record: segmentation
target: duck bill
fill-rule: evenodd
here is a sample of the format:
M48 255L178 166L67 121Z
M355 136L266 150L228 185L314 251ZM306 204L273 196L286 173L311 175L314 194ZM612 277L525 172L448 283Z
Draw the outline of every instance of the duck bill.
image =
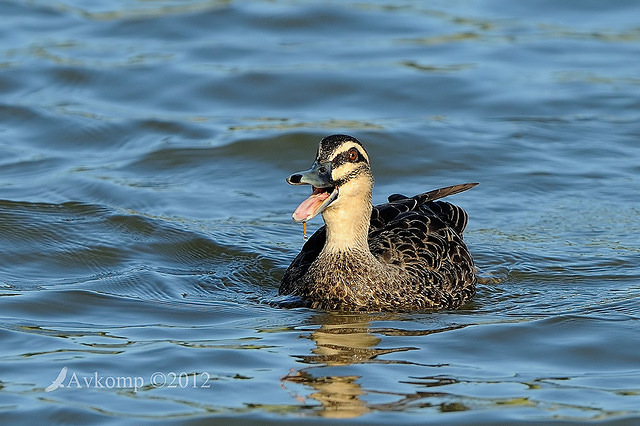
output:
M331 178L331 163L320 163L316 162L309 170L293 174L286 179L288 183L294 185L302 185L307 184L312 186L312 194L297 207L292 216L294 221L299 222L306 222L319 214L327 208L337 197L339 193L338 189L334 187Z
M306 199L297 207L292 216L293 220L297 222L306 222L324 211L337 197L339 192L337 188L334 188L333 191L329 192L323 188L319 188L313 187L312 195Z

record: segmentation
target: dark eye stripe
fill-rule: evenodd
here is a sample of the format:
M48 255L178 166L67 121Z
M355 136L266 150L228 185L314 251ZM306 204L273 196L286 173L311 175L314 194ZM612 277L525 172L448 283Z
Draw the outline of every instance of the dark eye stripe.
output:
M333 167L338 167L343 164L348 163L352 163L356 164L362 162L368 164L366 157L364 157L360 151L355 148L352 148L348 150L343 152L336 156L332 162ZM349 160L349 153L352 149L356 150L358 154L357 158L354 162Z

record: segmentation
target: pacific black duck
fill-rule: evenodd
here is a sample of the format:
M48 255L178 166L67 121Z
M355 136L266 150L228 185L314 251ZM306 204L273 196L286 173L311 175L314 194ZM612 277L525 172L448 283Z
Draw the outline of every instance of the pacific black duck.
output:
M438 199L470 189L478 183L470 183L442 188L411 197L395 194L388 198L389 202L373 207L371 201L374 181L367 152L358 140L348 135L332 135L321 140L312 169L289 176L286 181L293 185L311 184L312 194L293 212L293 219L298 222L305 222L321 213L325 224L310 237L284 274L278 294L298 296L307 306L320 309L350 311L404 311L458 308L474 296L476 280L473 260L461 236L467 224L468 216L463 209Z

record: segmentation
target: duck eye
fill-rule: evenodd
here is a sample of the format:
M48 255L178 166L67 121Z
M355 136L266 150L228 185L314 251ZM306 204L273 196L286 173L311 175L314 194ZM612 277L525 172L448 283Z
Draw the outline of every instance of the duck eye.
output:
M348 157L349 161L353 161L352 162L358 159L358 151L354 148L353 148L348 151Z

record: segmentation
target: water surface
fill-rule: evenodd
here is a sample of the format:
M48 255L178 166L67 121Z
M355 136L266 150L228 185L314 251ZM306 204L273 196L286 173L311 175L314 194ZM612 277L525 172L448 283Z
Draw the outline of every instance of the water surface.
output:
M330 417L377 423L577 421L640 421L640 251L639 236L640 104L638 4L632 1L542 1L525 4L505 1L362 2L258 1L137 1L13 0L3 2L0 57L0 419L5 423L36 421L50 423L176 421L318 421ZM410 194L473 180L482 185L451 199L471 214L466 238L482 279L475 300L460 311L404 314L353 314L282 308L271 304L283 272L302 245L302 229L289 218L307 190L287 186L284 177L311 164L318 140L331 133L350 133L366 143L376 180L374 203L395 192Z

